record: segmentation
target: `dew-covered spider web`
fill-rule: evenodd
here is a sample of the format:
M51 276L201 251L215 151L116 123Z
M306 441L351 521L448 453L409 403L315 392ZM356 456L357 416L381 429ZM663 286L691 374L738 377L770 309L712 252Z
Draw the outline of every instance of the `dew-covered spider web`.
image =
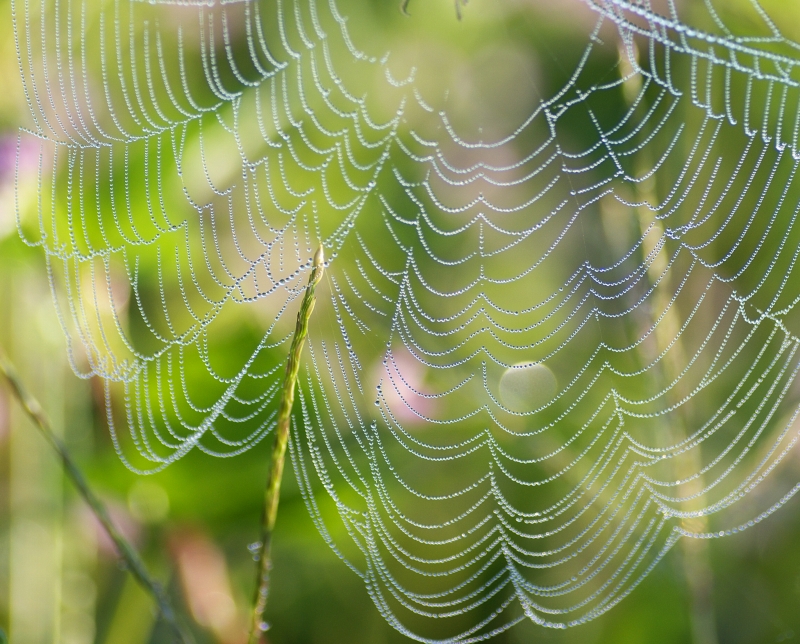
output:
M22 237L42 250L75 372L105 382L108 424L119 456L136 472L158 471L196 448L214 456L236 456L271 436L287 351L314 250L321 240L328 260L304 355L290 445L292 466L312 518L324 539L363 580L378 610L395 628L421 641L482 641L525 619L558 628L593 620L626 597L680 538L706 539L743 530L773 513L799 489L785 465L797 457L800 206L800 47L780 28L796 25L796 9L767 10L754 1L590 0L575 4L475 0L457 21L451 1L411 0L408 18L394 1L277 0L141 2L122 0L15 0L13 8L20 69L32 118L18 145L40 155L32 199L19 184L17 211Z

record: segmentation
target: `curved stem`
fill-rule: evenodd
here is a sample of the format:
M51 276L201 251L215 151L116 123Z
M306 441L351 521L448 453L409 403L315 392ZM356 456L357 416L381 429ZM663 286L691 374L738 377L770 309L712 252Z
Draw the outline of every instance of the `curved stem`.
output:
M314 256L312 272L297 317L296 327L289 353L279 406L274 445L271 456L270 465L264 499L262 522L262 538L258 552L257 577L249 640L249 644L257 644L264 641L263 635L269 626L263 621L269 589L271 562L271 544L277 513L286 449L288 441L295 388L303 346L308 332L308 323L315 304L315 289L322 276L324 269L324 253L321 243Z
M25 412L58 455L66 473L115 545L119 555L138 582L154 599L164 620L171 628L176 642L184 644L192 644L193 640L191 636L180 624L173 608L164 590L158 582L152 578L144 563L132 545L115 527L106 508L90 487L80 470L71 457L65 445L54 433L48 418L38 401L28 393L13 366L0 349L0 373L8 383L10 391L18 401Z

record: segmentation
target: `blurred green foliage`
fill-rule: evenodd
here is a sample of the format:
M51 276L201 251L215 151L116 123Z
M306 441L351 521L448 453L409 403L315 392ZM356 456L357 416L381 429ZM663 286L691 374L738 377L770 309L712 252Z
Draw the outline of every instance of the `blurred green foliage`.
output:
M53 309L41 251L24 246L14 227L13 159L18 126L27 122L15 50L9 0L0 1L0 215L0 339L100 493L191 620L199 642L241 643L255 570L247 545L258 538L259 516L270 445L267 441L233 460L215 459L195 451L143 483L118 461L105 425L102 388L97 382L78 380L67 366L64 339ZM167 631L158 623L149 599L120 567L80 500L64 482L54 457L5 394L0 392L0 625L7 626L14 644L91 644L153 644L167 641ZM286 473L275 540L273 590L268 609L270 643L375 644L407 641L380 618L361 582L328 548L310 521L290 469ZM372 38L391 38L402 49L441 43L442 66L456 66L479 49L481 37L507 41L533 61L538 97L550 95L562 85L582 51L583 33L572 24L583 19L574 5L563 11L538 2L514 3L512 9L494 10L477 0L468 7L482 19L454 21L452 3L411 0L413 23L399 13L398 3L374 0L353 12L356 32L369 33L370 24L382 25ZM747 532L708 544L707 555L713 583L713 612L719 644L775 642L800 640L800 500L794 499L781 512ZM592 623L567 631L548 631L526 623L497 638L498 643L543 642L585 644L692 643L692 599L680 548L676 548L623 604ZM237 350L260 340L260 331L251 319L231 319L224 340ZM616 50L610 49L607 58L595 57L590 72L599 79L616 73ZM618 102L606 101L597 116L601 122L617 120L625 102L620 94ZM469 95L455 120L466 132L474 125ZM133 315L129 325L135 342L147 340ZM425 25L437 30L426 42ZM491 77L484 92L492 93Z

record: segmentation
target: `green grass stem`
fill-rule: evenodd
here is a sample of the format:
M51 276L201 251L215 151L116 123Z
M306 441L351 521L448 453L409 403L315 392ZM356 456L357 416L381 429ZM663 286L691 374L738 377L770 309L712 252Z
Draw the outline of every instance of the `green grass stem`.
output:
M132 545L115 526L105 506L92 490L82 473L70 455L65 445L55 434L48 418L38 401L27 391L13 366L0 349L0 373L5 379L13 396L17 399L24 411L60 458L65 472L115 545L119 555L140 585L153 597L164 620L172 630L175 641L184 644L193 644L193 639L186 629L179 623L177 616L163 588L150 574L141 558Z
M297 317L296 326L287 362L279 406L274 444L271 456L267 483L265 491L262 521L262 537L257 556L257 568L256 591L254 598L249 640L249 644L258 644L264 641L264 633L269 627L264 620L264 616L270 584L271 554L271 543L277 514L283 470L290 429L291 415L302 350L308 331L309 320L315 304L315 289L322 277L324 269L324 252L321 243L314 256L312 270Z

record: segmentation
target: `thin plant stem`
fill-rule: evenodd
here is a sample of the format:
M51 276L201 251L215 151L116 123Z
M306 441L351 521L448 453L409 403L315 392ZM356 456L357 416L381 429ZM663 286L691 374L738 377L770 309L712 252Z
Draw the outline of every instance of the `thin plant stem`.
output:
M262 537L257 554L257 569L256 590L254 598L249 644L257 644L264 641L264 633L269 627L263 619L269 591L271 562L271 544L277 513L286 450L288 442L292 409L302 350L308 331L309 320L315 304L315 289L322 277L324 269L324 252L321 243L313 257L313 267L297 318L295 332L293 337L287 362L279 406L275 436L264 499L262 522Z
M193 638L179 622L175 612L163 588L150 574L141 558L132 545L115 526L105 506L92 490L64 444L55 434L48 418L40 404L26 389L12 364L0 348L0 373L8 383L10 391L20 404L22 408L60 458L65 472L115 545L119 555L136 580L154 599L164 620L172 630L175 640L183 644L193 644Z

